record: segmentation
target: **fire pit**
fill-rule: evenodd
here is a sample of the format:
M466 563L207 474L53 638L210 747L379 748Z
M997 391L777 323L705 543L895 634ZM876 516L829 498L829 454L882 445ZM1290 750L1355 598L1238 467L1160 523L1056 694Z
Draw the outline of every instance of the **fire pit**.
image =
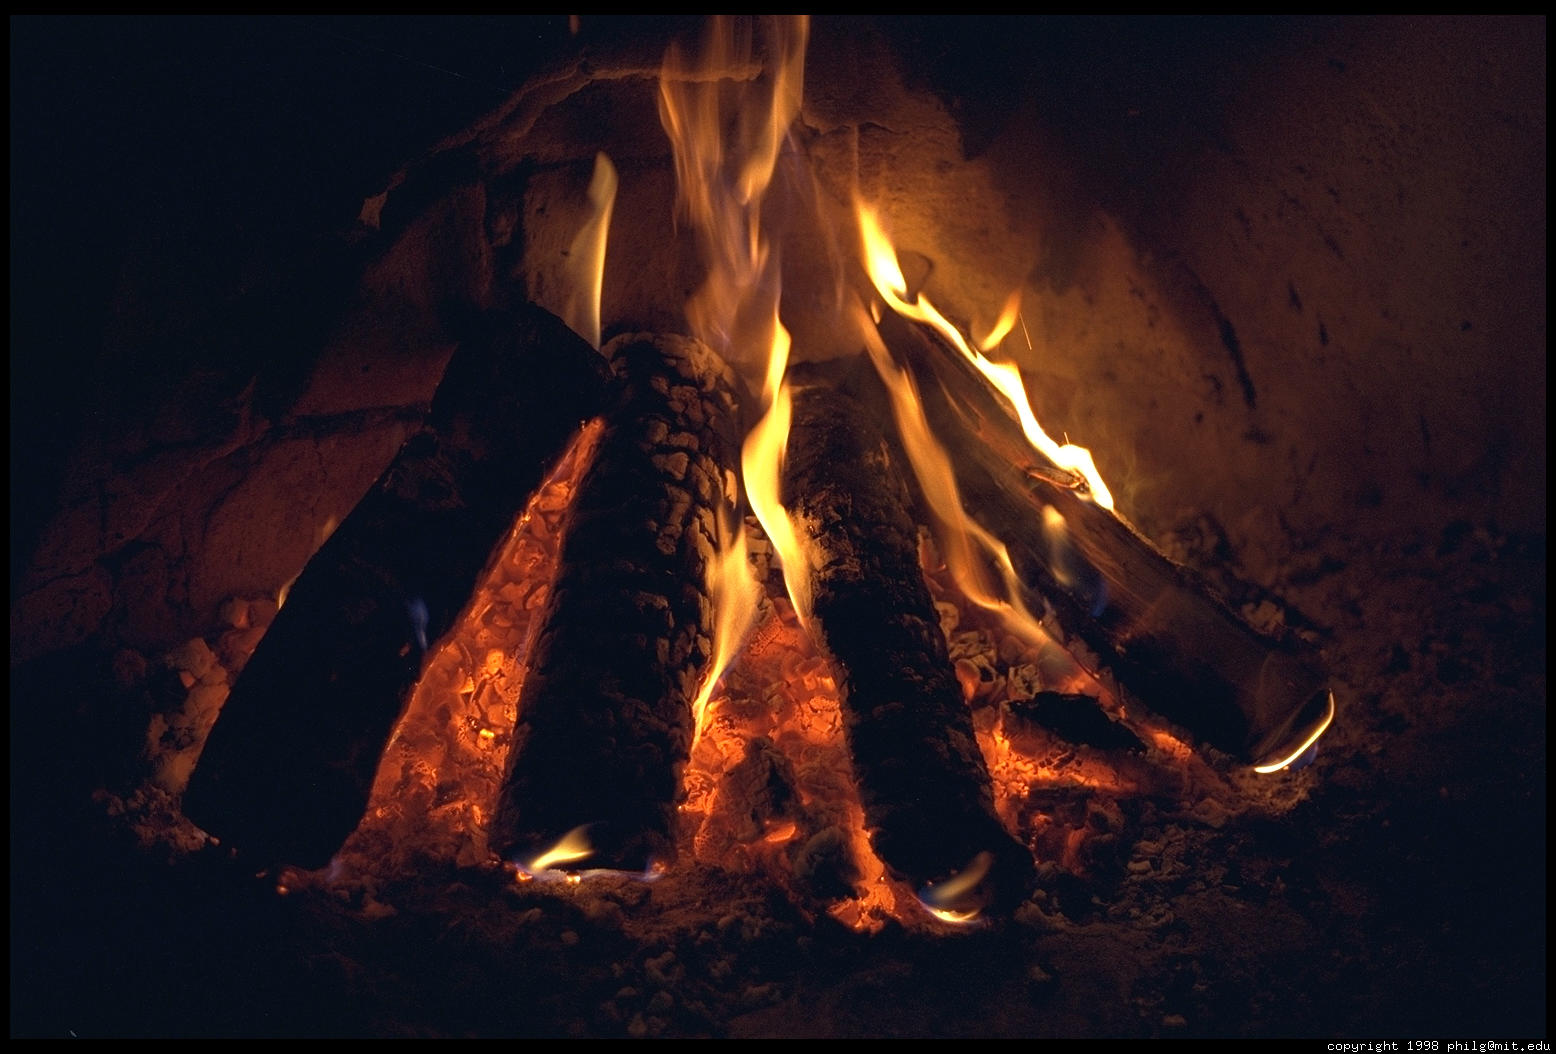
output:
M1327 1033L1406 1006L1375 954L1323 947L1324 926L1396 948L1479 951L1490 936L1418 935L1413 918L1444 886L1394 904L1352 867L1423 858L1425 833L1394 812L1420 796L1464 834L1475 806L1437 761L1408 781L1401 806L1374 804L1375 761L1413 727L1451 728L1449 693L1493 700L1477 741L1514 759L1490 797L1515 801L1544 764L1499 737L1544 726L1527 704L1544 670L1492 657L1526 653L1544 613L1527 572L1543 565L1543 515L1520 518L1519 452L1488 481L1441 437L1460 411L1423 403L1406 454L1389 431L1357 440L1374 395L1312 401L1313 369L1358 388L1368 369L1327 348L1360 338L1359 300L1336 300L1327 260L1299 257L1268 313L1187 231L1152 216L1086 144L1025 72L990 70L1011 111L970 90L930 37L859 21L715 26L639 23L601 43L580 26L573 52L365 198L339 254L323 347L282 385L197 371L172 386L180 399L210 391L211 420L91 437L13 601L13 693L26 700L57 684L101 749L22 833L41 842L58 823L102 833L129 870L121 896L167 938L135 933L111 910L65 944L172 972L210 938L223 945L191 1011L116 995L78 1017L86 1031L270 1034L979 1035ZM1318 41L1365 57L1393 27L1223 23L1296 85ZM114 972L43 952L23 1032L63 1023L69 978L101 990ZM1534 986L1475 990L1473 1012L1511 1011L1536 1032ZM1095 46L1102 24L1020 23L1034 42ZM1271 356L1312 315L1319 339L1303 370L1279 371ZM1417 616L1385 618L1410 600L1424 560L1444 592ZM1123 112L1124 168L1160 163ZM1469 478L1506 512L1498 524L1460 508ZM26 899L66 913L82 877ZM1284 221L1248 213L1235 205L1253 247ZM1442 701L1407 713L1395 701L1435 680ZM1363 994L1320 1012L1317 981ZM1401 504L1397 466L1430 498ZM1501 386L1536 369L1520 349Z

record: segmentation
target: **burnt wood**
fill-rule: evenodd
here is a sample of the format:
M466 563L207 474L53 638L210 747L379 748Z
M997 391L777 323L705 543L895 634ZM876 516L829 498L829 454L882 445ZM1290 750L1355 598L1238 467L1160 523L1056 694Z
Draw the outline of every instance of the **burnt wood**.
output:
M373 487L307 564L238 680L216 721L183 800L183 811L193 821L263 867L282 863L314 868L327 863L362 817L382 751L420 676L424 656L452 625L531 496L586 419L602 410L607 389L604 360L554 316L538 308L525 306L483 315L450 359L423 427L409 439Z
M785 475L788 508L808 549L812 602L810 630L836 665L848 744L873 847L885 865L917 888L937 884L967 870L981 854L992 854L993 867L975 894L1005 908L1020 902L1029 890L1034 861L1026 848L1008 833L995 814L991 782L919 561L917 528L907 511L905 486L883 441L879 416L834 385L805 388L796 393Z
M1011 408L965 358L930 329L888 314L880 328L885 341L915 374L927 416L941 439L955 454L963 505L1006 543L1030 595L1026 599L1034 611L1047 611L1060 634L1085 646L1071 649L1095 673L1108 672L1145 705L1205 742L1243 761L1259 764L1283 757L1321 724L1330 709L1327 674L1315 649L1296 637L1262 634L1237 615L1197 573L1171 560L1119 515L1092 502L1083 481L1052 464L1028 443Z
M606 346L620 388L590 463L577 485L564 532L557 578L541 622L519 701L519 720L490 834L492 848L517 863L526 864L581 826L593 852L576 867L639 870L672 857L680 771L688 758L693 727L691 707L711 653L713 610L706 585L738 450L736 381L723 361L703 343L679 336L623 335Z

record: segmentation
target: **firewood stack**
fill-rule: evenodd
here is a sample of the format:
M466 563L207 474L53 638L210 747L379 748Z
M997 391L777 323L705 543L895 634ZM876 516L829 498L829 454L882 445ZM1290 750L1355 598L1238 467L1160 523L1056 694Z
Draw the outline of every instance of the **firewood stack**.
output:
M600 411L607 387L599 355L549 312L528 306L487 315L455 352L434 397L429 416L364 498L308 563L235 685L209 737L183 801L184 815L262 867L284 863L313 868L325 865L361 819L383 749L421 674L424 654L452 625L531 495L585 420Z

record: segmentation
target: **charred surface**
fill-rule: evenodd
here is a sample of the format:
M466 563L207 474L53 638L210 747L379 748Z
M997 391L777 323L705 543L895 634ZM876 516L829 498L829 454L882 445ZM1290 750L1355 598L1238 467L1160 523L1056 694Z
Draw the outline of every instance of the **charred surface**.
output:
M835 389L810 388L797 392L786 472L790 511L810 548L814 630L838 667L848 743L873 843L883 862L918 887L962 873L982 852L994 854L988 892L1006 907L1018 901L1028 887L1032 858L995 817L990 781L919 564L917 529L905 510L905 490L874 421L855 400Z
M527 861L577 827L586 826L593 853L587 866L639 869L671 855L679 771L689 753L692 702L710 653L712 610L706 586L709 563L717 552L718 518L737 451L734 429L737 403L732 374L706 345L681 337L626 335L606 347L620 386L591 466L579 482L563 542L560 568L519 701L519 723L490 839L497 852Z
M327 862L361 818L384 745L419 676L425 651L451 626L492 554L507 536L528 498L584 419L599 410L605 387L600 357L554 317L537 308L485 317L451 360L424 428L405 445L376 485L306 566L237 683L213 728L183 802L185 815L259 864L289 863L314 868Z
M1152 709L1212 745L1243 760L1259 763L1281 756L1321 722L1329 707L1326 674L1315 651L1291 635L1278 638L1260 633L1243 621L1191 570L1173 562L1118 515L1090 500L1081 481L1049 463L1026 441L1015 418L968 362L925 328L888 317L881 330L917 374L929 420L962 456L957 465L963 500L1006 543L1038 610L1051 610L1062 632L1083 642L1119 681Z

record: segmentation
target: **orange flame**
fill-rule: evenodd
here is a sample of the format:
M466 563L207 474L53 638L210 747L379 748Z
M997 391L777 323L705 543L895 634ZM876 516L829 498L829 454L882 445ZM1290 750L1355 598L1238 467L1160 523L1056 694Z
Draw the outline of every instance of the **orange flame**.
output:
M766 77L734 84L735 78L752 75L752 24L717 15L710 21L701 61L693 62L674 44L667 52L660 81L659 112L674 151L678 203L696 235L709 272L706 281L686 307L693 334L727 357L744 352L749 336L745 326L753 321L760 332L778 301L776 259L761 228L761 206L784 138L801 105L808 19L804 16L763 19L771 43L772 61ZM726 143L726 128L733 125L733 141ZM766 96L747 101L753 94L766 90Z
M778 502L778 482L790 417L788 396L783 381L790 337L778 319L779 287L777 259L761 226L761 206L789 126L801 108L808 17L791 16L763 20L771 48L771 64L756 81L734 82L752 66L752 23L723 17L711 19L701 61L693 62L674 44L667 52L660 82L659 111L674 153L678 203L697 235L708 270L706 281L686 306L692 333L728 359L766 347L768 364L763 416L743 445L742 460L748 500L787 565L794 560L793 534ZM717 608L717 655L694 706L698 735L706 724L707 708L717 678L751 624L759 596L746 568L744 533L731 528L710 573L709 589ZM726 128L733 124L733 141L726 142Z
M892 309L903 316L932 326L1005 396L1016 413L1024 433L1031 445L1056 465L1085 479L1091 500L1104 508L1113 509L1111 492L1101 478L1089 450L1069 443L1059 444L1042 429L1028 401L1019 370L1013 364L992 362L968 344L957 329L921 293L908 301L908 284L901 270L895 250L872 209L861 202L856 204L867 270L878 293ZM1010 318L1003 318L995 333L1002 338L1013 323ZM986 339L986 347L997 342L996 335Z
M593 855L594 849L587 836L588 827L585 825L574 828L561 838L554 846L538 855L524 866L524 870L532 874L557 869L559 865L575 863L584 860Z
M1020 600L1020 579L1005 544L965 513L949 455L934 437L925 418L912 377L894 361L875 327L861 313L860 328L869 356L888 391L899 434L932 516L948 568L968 599L999 616L1014 632L1037 644L1049 639L1038 618ZM998 587L991 579L990 563L999 580Z
M699 741L707 725L711 700L723 672L738 653L758 609L762 591L752 574L748 561L748 549L744 525L729 515L720 521L720 550L708 572L709 591L715 602L714 653L693 705L694 727L693 746Z

